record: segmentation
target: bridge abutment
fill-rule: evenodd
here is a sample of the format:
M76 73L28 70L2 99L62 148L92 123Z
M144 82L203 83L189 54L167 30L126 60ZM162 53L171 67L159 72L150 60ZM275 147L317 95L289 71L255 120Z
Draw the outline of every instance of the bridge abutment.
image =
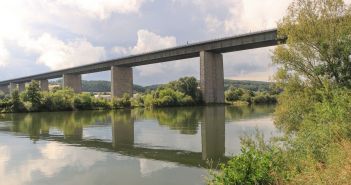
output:
M125 94L129 94L131 97L133 93L133 71L132 67L122 67L112 66L111 69L111 93L112 97L121 97Z
M47 79L43 80L40 80L40 89L43 91L49 91L49 83Z
M200 87L202 94L203 100L206 104L217 103L224 103L224 81L223 62L223 58L222 54L214 53L213 52L201 51L200 54Z
M79 74L64 74L63 77L63 87L65 87L72 88L75 93L80 93L82 92L81 75Z

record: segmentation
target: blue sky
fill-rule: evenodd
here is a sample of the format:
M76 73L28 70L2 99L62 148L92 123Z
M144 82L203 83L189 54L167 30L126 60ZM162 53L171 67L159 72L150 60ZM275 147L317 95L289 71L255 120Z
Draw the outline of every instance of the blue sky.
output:
M3 80L86 64L119 57L134 54L200 41L276 27L276 22L282 18L291 0L135 0L12 0L0 2L0 21L2 25L0 31L0 80ZM232 79L262 80L267 81L274 72L274 68L271 64L271 52L274 47L224 54L224 67L225 77ZM199 58L138 67L134 67L134 82L143 85L167 82L183 76L199 76ZM110 72L103 72L94 74L84 75L83 79L89 80L94 79L106 80L110 79Z

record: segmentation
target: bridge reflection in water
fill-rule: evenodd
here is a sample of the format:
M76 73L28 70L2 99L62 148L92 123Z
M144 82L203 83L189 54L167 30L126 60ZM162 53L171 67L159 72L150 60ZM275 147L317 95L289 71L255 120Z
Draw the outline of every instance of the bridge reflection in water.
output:
M10 123L4 124L0 127L0 132L7 132L12 134L21 135L28 137L34 142L42 140L54 141L72 145L76 147L84 147L93 149L119 153L120 155L173 162L188 166L204 167L208 167L208 161L221 162L228 160L225 156L225 123L226 117L243 119L248 111L252 118L252 111L256 111L259 118L261 110L238 110L234 108L222 106L208 106L206 107L174 108L150 110L139 109L131 110L104 111L63 112L57 113L6 114L0 116L0 122ZM182 134L194 135L201 130L201 139L202 151L198 152L149 146L141 146L135 143L135 120L157 120L158 124L165 126L172 130L178 130ZM112 140L101 139L97 139L93 137L84 137L84 130L94 127L112 128Z

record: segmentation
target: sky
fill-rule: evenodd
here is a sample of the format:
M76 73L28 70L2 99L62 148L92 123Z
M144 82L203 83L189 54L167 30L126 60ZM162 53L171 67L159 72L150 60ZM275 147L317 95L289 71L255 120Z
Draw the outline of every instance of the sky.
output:
M145 52L177 46L211 39L274 28L276 24L285 14L291 0L15 0L7 1L0 1L0 81L25 76L97 62ZM275 68L271 63L271 54L274 47L264 48L224 54L224 76L229 79L269 81L274 72ZM163 83L185 76L194 76L199 78L199 58L136 67L133 69L134 75L134 83L144 85ZM92 74L83 75L83 80L110 80L110 71Z

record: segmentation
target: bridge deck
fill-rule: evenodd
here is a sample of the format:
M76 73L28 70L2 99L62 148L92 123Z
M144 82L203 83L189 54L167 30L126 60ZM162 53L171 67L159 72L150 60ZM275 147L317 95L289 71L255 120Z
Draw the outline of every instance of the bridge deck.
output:
M199 57L200 51L208 51L218 53L223 53L271 46L277 45L282 39L277 38L277 29L272 29L259 32L245 34L213 40L207 41L171 48L135 55L91 64L55 71L8 80L0 82L1 86L7 85L11 83L22 83L29 82L32 80L39 80L59 78L63 76L63 74L85 74L110 70L112 66L121 66L130 67L178 60L190 58Z

